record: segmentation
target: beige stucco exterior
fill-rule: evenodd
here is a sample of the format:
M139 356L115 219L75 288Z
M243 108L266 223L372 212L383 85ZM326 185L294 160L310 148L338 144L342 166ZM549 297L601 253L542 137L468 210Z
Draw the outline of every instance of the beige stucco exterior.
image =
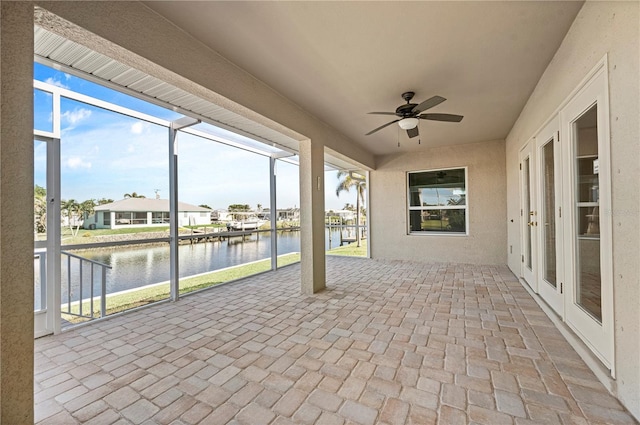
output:
M371 246L373 258L440 262L458 262L478 264L504 264L506 259L506 189L504 151L504 140L429 149L425 151L377 157L377 167L370 175ZM468 235L408 235L407 196L407 172L414 171L443 169L467 167Z
M513 246L513 253L508 255L508 264L515 274L520 275L519 186L518 153L524 145L557 110L591 70L606 54L608 58L609 96L610 109L609 113L612 173L613 275L616 380L614 390L621 401L636 417L640 417L640 265L638 257L640 251L638 177L640 163L639 132L639 27L638 2L586 2L506 140L507 186L508 244Z
M32 74L33 60L33 9L30 3L1 2L0 7L0 50L3 58L0 64L1 95L0 100L0 424L24 424L33 423L33 405L34 401L33 382L34 347L33 330L34 324L33 249L33 241L28 230L33 224L33 103L25 100L33 98Z

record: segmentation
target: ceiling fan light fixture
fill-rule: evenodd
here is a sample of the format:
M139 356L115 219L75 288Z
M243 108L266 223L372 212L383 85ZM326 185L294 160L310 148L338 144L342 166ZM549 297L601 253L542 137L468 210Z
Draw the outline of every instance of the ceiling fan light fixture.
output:
M403 130L407 130L415 128L418 126L419 120L418 118L404 118L398 122L399 127L403 129Z

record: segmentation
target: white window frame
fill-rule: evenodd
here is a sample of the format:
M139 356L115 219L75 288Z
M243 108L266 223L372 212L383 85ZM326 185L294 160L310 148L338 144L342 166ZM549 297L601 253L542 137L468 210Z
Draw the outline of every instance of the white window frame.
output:
M407 209L406 218L407 235L419 235L426 236L433 235L440 236L465 237L469 235L469 219L468 166L459 166L457 167L452 167L410 171L406 172L406 205ZM409 180L410 175L414 174L430 172L443 172L455 170L464 170L465 198L465 206L431 206L427 207L421 206L410 206L411 196ZM465 228L464 232L452 232L430 231L411 231L410 217L411 211L423 211L425 210L464 210L465 224Z

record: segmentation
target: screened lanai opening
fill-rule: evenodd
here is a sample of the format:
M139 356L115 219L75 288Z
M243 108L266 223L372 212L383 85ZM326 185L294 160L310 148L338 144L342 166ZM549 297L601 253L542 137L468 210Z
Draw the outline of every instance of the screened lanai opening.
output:
M368 233L367 172L345 164L340 170L330 169L325 172L325 223L327 227L326 236L326 247L328 255L338 255L360 257L368 257Z
M34 100L34 241L34 276L36 336L153 303L175 299L186 294L300 262L300 202L298 141L223 109L43 28L35 27ZM325 156L326 249L329 254L367 256L366 172L328 151Z

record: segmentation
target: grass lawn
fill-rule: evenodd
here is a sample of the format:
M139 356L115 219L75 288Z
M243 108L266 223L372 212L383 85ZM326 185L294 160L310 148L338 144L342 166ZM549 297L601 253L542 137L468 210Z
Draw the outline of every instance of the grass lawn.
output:
M163 226L161 227L138 227L115 229L96 229L92 230L84 229L80 229L78 233L77 237L89 237L107 235L132 234L138 233L157 232L168 231L170 226ZM63 227L61 233L63 237L72 237L71 233L68 227Z
M212 286L249 276L258 273L270 270L271 266L271 259L266 259L255 262L228 268L197 276L181 279L179 283L180 294L184 294ZM169 298L170 291L169 282L150 287L146 287L128 292L107 297L106 307L107 315L112 314ZM278 257L278 268L293 263L300 261L300 253L283 254ZM72 323L78 323L88 320L76 316L63 313L62 318ZM94 306L94 317L100 317L100 305L99 298L95 299ZM91 310L89 301L84 301L82 306L84 315ZM79 304L71 305L71 312L77 314L79 311ZM63 310L67 309L63 305Z
M271 259L266 259L192 277L181 279L179 285L180 295L184 294L267 271L271 269ZM169 282L147 287L107 297L106 306L108 315L116 313L169 298L170 293ZM357 247L355 242L350 244L327 251L327 255L360 256L366 256L367 249L366 240L362 240L361 247ZM277 260L278 268L300 261L300 253L279 255ZM62 318L72 323L80 323L89 319L63 313ZM94 317L100 317L100 301L97 297L94 302ZM82 306L84 315L91 310L89 301L85 301ZM75 304L70 307L72 312L77 314L79 310L79 304Z
M367 253L367 240L363 239L359 248L356 242L351 243L347 245L334 248L326 252L329 255L355 256L366 257Z

